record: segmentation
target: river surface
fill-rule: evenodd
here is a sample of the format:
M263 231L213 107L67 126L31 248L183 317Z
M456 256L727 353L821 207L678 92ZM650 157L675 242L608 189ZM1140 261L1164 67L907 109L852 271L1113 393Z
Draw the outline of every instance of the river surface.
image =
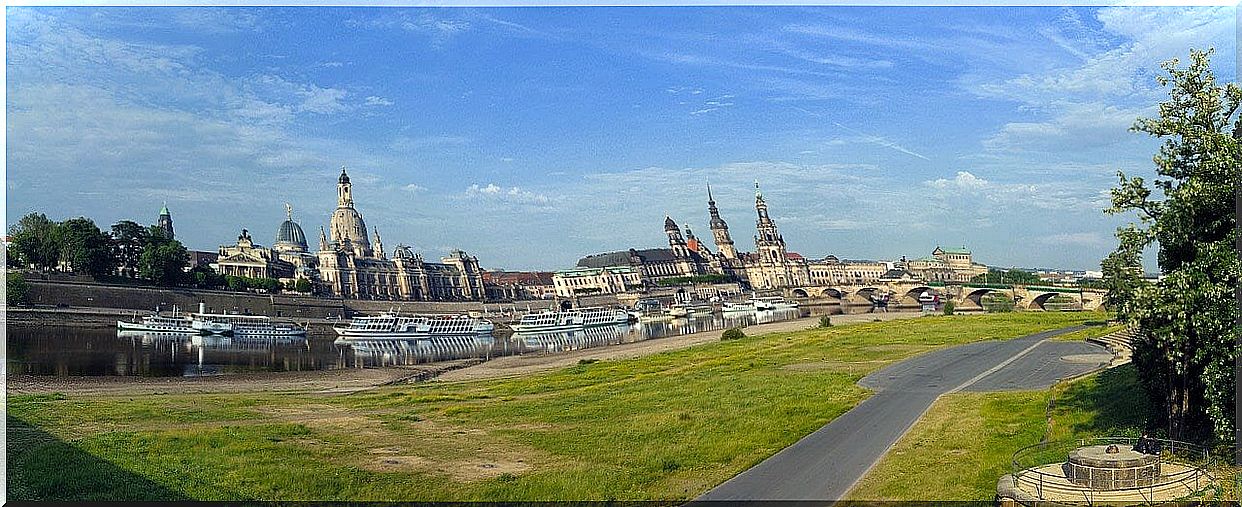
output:
M790 309L776 311L718 314L703 318L681 319L592 328L575 332L512 334L498 331L494 336L480 337L471 336L411 341L368 341L341 343L332 330L322 325L312 325L306 338L248 338L167 334L53 326L11 325L7 328L7 370L14 375L89 376L196 376L262 372L299 371L415 364L465 358L487 358L519 354L548 354L770 322L782 321L809 315L809 310Z

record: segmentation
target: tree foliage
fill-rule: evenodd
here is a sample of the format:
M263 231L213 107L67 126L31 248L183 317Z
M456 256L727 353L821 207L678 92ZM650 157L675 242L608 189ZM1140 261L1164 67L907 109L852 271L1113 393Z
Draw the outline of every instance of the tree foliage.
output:
M34 267L45 271L55 269L59 262L62 251L61 236L57 230L58 224L41 213L31 212L23 217L9 229L12 247L11 254L19 258L21 265Z
M113 253L119 267L121 275L131 278L137 277L140 258L150 240L150 233L147 228L133 221L123 220L112 225L111 230Z
M141 277L163 286L175 286L181 282L183 274L188 263L188 253L185 247L178 241L168 238L162 229L152 226L149 230L149 239L139 259L139 273Z
M72 272L88 274L94 278L111 274L115 268L116 263L114 258L111 237L100 230L92 220L82 217L62 221L56 228L60 236L62 252L61 259Z
M1017 284L1028 285L1040 283L1040 278L1038 274L1018 269L1009 270L989 269L988 273L983 273L976 275L971 278L971 282L980 283L1009 284Z
M27 302L28 292L28 286L22 273L10 272L6 274L6 304L10 306L24 304Z
M1118 292L1109 296L1121 316L1139 330L1133 340L1134 360L1152 409L1149 425L1166 431L1172 438L1215 440L1220 444L1233 445L1235 424L1234 415L1237 304L1234 291L1239 283L1235 205L1242 159L1242 121L1235 118L1242 100L1242 89L1233 84L1218 85L1210 67L1210 51L1191 51L1189 65L1182 69L1176 59L1161 65L1167 75L1158 76L1158 83L1169 88L1169 100L1160 104L1158 117L1139 120L1133 128L1164 140L1154 159L1158 178L1149 183L1142 178L1119 174L1120 185L1112 191L1111 213L1135 212L1141 223L1118 229L1119 248L1101 264ZM1158 245L1158 265L1165 278L1155 283L1142 283L1127 275L1145 247Z

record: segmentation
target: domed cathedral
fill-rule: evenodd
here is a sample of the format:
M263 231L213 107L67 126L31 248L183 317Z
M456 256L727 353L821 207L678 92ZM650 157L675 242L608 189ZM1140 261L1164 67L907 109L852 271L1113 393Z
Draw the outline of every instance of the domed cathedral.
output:
M308 247L302 229L293 219L291 205L285 203L286 220L279 225L274 244L269 248L255 244L248 230L243 229L235 245L223 245L219 248L217 265L221 274L257 278L274 278L284 283L305 279L314 283L318 281L317 258L314 254L308 253Z
M483 286L482 271L476 258L457 250L442 259L442 263L430 263L404 245L398 245L394 252L394 259L387 258L378 229L373 229L374 243L368 238L366 225L361 214L356 210L350 178L343 167L338 180L338 204L330 219L328 230L320 229L320 247L316 253L322 293L339 297L361 299L456 300L484 300L486 293Z
M308 252L308 245L303 231L299 224L292 220L292 206L285 202L286 214L287 219L279 225L273 248L281 252L300 253Z
M374 253L367 237L367 229L362 216L355 208L352 193L352 184L344 166L338 179L338 205L331 218L330 225L331 241L336 244L349 244L358 257L373 257Z

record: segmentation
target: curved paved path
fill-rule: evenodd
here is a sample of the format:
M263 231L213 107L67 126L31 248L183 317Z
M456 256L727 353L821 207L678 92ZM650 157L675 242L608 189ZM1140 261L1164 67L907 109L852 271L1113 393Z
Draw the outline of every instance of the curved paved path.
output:
M870 398L794 444L697 498L702 501L791 500L831 501L841 499L921 416L940 395L967 389L977 390L1036 389L1050 386L1058 379L1079 375L1105 366L1111 357L1104 348L1084 343L1046 341L1053 336L1083 329L1082 325L1002 341L978 342L926 353L879 370L859 381L859 385L877 391Z

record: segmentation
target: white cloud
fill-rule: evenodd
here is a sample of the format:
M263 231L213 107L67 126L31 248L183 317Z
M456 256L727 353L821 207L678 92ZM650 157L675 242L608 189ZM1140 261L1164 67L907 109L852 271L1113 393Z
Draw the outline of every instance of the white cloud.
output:
M926 183L933 187L941 189L956 189L968 191L976 191L984 189L989 185L988 181L978 177L967 171L959 171L953 179L946 179L942 178Z
M415 193L427 191L427 188L416 184L408 184L401 188L404 190L411 193Z
M368 106L390 106L394 104L391 100L382 97L376 96L367 96L363 105Z
M510 203L542 205L546 205L551 204L551 199L546 195L526 190L516 186L507 189L493 183L489 183L485 186L481 186L477 184L473 184L465 190L466 197L482 197Z
M1113 146L1133 138L1127 131L1137 118L1154 114L1156 102L1164 99L1166 92L1154 79L1160 63L1171 58L1185 57L1190 48L1217 47L1216 66L1232 70L1222 77L1234 76L1232 53L1235 48L1234 8L1115 7L1102 9L1096 13L1101 29L1088 28L1072 11L1061 17L1057 26L1039 27L1038 32L1058 46L1077 57L1075 62L1005 78L966 84L967 88L979 97L1017 102L1030 117L1030 121L1010 122L984 141L985 148L996 151L1036 151L1048 153L1074 154L1077 150ZM1122 41L1106 49L1104 42L1110 38Z

